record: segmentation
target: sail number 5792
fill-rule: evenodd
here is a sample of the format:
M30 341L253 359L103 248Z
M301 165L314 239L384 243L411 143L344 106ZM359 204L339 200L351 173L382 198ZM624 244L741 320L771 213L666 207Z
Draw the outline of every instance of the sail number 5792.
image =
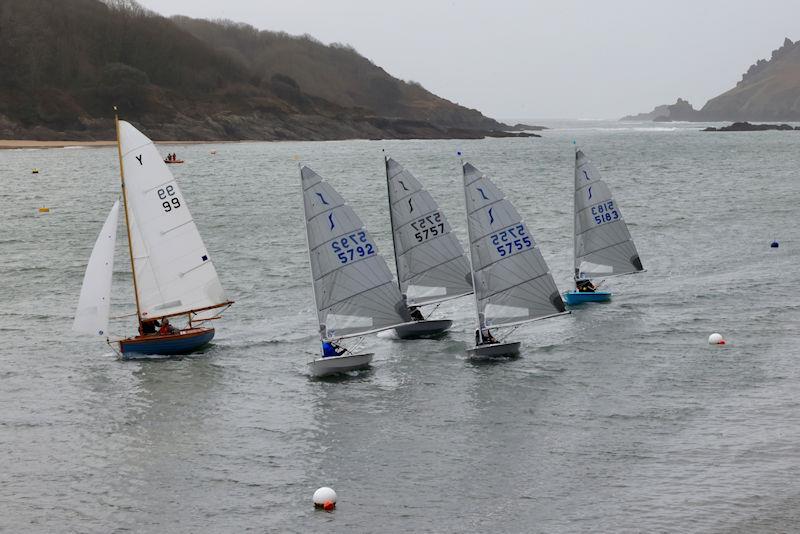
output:
M341 264L346 264L358 258L374 255L375 251L375 247L369 242L365 232L360 230L359 232L345 236L331 242L331 248L338 258Z

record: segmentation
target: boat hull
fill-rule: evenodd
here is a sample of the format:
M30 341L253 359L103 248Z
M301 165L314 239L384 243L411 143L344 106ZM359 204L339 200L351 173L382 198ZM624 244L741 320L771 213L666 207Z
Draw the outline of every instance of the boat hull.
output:
M308 363L310 373L314 377L319 377L328 376L355 370L359 370L368 368L375 353L362 353L360 354L352 354L322 358L316 359Z
M164 160L164 163L169 164L180 164L184 163L184 160Z
M476 346L467 350L467 356L470 358L479 358L508 357L518 356L521 343L519 342L511 342L509 343L495 343Z
M442 319L444 320L426 320L418 321L395 328L398 337L402 339L410 339L434 336L440 335L446 332L452 325L452 320Z
M215 334L214 328L192 328L172 334L164 335L156 334L133 337L119 341L119 344L123 359L135 359L145 357L149 355L177 355L191 353L209 343L213 338Z
M590 302L602 302L611 300L612 293L608 291L582 292L572 290L564 292L564 299L567 305L575 305Z

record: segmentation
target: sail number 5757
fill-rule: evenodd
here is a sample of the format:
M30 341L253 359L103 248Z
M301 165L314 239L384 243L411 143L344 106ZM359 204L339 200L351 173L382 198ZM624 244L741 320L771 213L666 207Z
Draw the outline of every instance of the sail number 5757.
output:
M162 207L165 212L169 212L173 210L181 207L180 199L177 196L173 185L169 185L164 188L158 189L157 194L162 201Z
M409 223L415 232L414 236L417 242L420 243L437 236L444 234L445 228L441 215L438 211Z

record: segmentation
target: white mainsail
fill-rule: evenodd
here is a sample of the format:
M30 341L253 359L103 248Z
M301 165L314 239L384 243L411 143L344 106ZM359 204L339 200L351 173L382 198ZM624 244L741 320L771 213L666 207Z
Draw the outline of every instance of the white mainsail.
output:
M597 169L581 150L576 150L574 208L574 275L576 279L625 274L644 270L639 256L619 207L613 199L610 189L601 178Z
M200 236L181 191L152 141L127 122L120 121L119 126L122 163L124 170L132 253L142 318L155 318L217 307L228 303L209 254Z
M325 339L340 339L388 329L411 320L389 269L359 217L335 190L310 168L301 166L301 178L310 262L321 337Z
M463 163L463 171L470 249L479 323L481 329L494 326L510 326L559 314L565 312L564 304L547 265L532 235L516 210L489 178L469 163Z
M385 158L393 238L398 280L401 292L405 294L409 305L417 306L439 302L472 293L472 284L469 266L460 243L454 234L444 214L431 196L413 175L391 158Z
M106 335L108 327L110 310L110 300L119 209L119 201L116 201L111 209L96 241L86 268L73 326L74 331L89 335Z

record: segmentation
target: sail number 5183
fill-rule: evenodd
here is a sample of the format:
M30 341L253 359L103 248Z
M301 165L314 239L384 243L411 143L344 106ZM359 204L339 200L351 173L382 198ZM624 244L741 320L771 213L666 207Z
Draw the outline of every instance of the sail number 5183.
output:
M595 224L598 225L608 222L614 221L620 218L619 212L614 208L613 200L608 201L591 207L591 211Z

